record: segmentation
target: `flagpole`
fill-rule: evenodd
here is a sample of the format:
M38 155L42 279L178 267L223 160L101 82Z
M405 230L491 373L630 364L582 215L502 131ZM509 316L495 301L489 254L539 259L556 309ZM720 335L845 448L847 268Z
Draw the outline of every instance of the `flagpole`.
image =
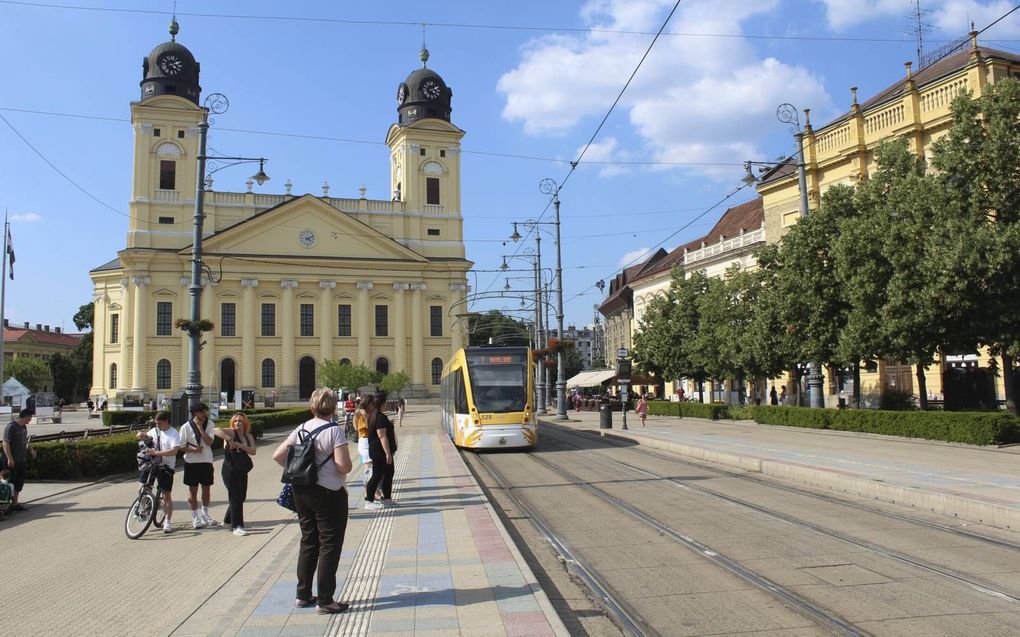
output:
M9 225L8 218L8 212L5 207L5 214L3 240L2 264L0 267L0 405L3 405L3 384L6 380L3 373L3 366L5 361L4 354L4 332L6 328L5 311L5 300L7 273Z

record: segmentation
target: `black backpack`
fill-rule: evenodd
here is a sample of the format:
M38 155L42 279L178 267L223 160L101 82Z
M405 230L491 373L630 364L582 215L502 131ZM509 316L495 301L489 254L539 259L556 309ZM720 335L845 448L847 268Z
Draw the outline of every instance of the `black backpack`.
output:
M321 463L316 462L315 455L314 440L319 433L328 428L337 425L337 423L327 423L309 433L301 429L298 433L298 441L288 447L286 460L281 481L292 485L307 486L316 484L318 469L331 459L331 455Z

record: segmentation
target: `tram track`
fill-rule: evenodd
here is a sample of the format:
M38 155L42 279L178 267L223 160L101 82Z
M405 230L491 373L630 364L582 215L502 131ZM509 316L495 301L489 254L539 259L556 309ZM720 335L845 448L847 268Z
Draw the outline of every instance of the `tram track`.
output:
M1020 543L1010 541L904 514L878 508L836 497L762 478L758 475L728 470L712 464L696 461L648 447L643 445L641 453L667 461L716 473L720 476L754 483L759 485L835 505L847 507L876 515L917 525L1002 548L1020 551ZM546 431L551 428L555 431L579 437L589 441L599 441L609 447L625 449L632 447L627 442L610 437L597 436L591 433L543 423Z
M714 491L707 488L638 468L618 460L596 455L601 460L654 479L664 481L686 490L730 504L736 505L794 526L827 536L879 554L967 586L976 591L1013 603L1020 602L1020 597L947 568L908 556L902 553L824 526L805 521L799 518ZM542 458L533 455L535 460L550 467L555 466ZM595 455L590 451L581 447L573 446L574 449L586 454ZM1007 543L1010 548L1018 548L1014 545ZM990 539L979 536L983 540Z
M1020 596L1011 585L1015 578L996 583L970 571L963 572L916 555L912 550L897 550L872 539L857 537L848 532L690 482L694 480L735 479L751 482L758 489L773 489L824 502L833 507L846 507L985 545L985 551L1005 550L1002 571L987 570L994 577L1013 572L1019 544L979 533L839 499L729 471L669 455L561 427L548 426L543 429L542 448L520 454L562 478L562 484L555 480L515 486L492 462L499 457L472 453L477 463L500 489L540 531L568 567L577 569L579 577L626 634L660 634L641 615L614 584L612 573L601 574L584 561L586 542L572 548L568 537L559 537L554 526L526 499L543 497L534 489L575 487L688 550L771 597L828 633L846 635L867 635L873 628L856 625L845 605L817 595L809 587L797 586L795 590L776 579L752 563L743 563L749 558L726 554L725 547L713 546L713 540L697 537L699 531L687 532L684 526L671 525L672 514L657 513L679 505L649 507L641 504L642 496L613 494L607 488L618 490L624 485L668 484L689 495L684 498L705 498L731 510L735 507L748 515L770 520L772 525L787 525L808 537L823 536L830 542L846 543L850 549L829 550L862 556L862 566L887 560L928 575L900 575L892 581L906 582L915 581L942 593L963 587L971 591L970 599L985 598L982 606L1006 603L1007 607L998 606L996 611L1011 615L1018 612L1011 607L1020 601ZM713 475L685 479L642 468L649 464L636 458L632 463L600 452L600 448L625 452L630 449L644 459L651 455L660 461L692 467ZM582 454L586 459L573 471L548 459L563 451ZM920 546L917 551L933 550L948 547L951 563L953 548L966 553L970 546L942 540ZM898 533L878 523L879 532L891 533L885 537L896 538ZM516 472L528 471L524 465L517 465ZM777 539L785 537L783 532L774 530ZM575 444L573 438L583 439L582 445ZM895 571L891 566L878 570ZM571 456L570 464L575 464L576 456ZM591 443L599 443L599 448L592 448ZM547 510L555 518L557 512ZM619 477L607 479L606 474Z

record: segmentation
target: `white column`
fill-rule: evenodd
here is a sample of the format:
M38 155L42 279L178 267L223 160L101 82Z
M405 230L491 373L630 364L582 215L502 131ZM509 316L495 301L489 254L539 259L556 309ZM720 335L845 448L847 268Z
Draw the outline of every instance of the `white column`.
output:
M296 370L295 341L295 314L294 291L299 281L291 279L285 279L280 282L282 290L282 351L280 364L281 374L280 380L281 395L296 398L297 394L298 380Z
M406 371L406 353L407 345L405 307L405 290L409 288L409 283L393 283L395 292L393 325L394 351L394 359L391 372Z
M108 298L105 291L97 293L94 297L93 320L93 373L92 384L89 392L90 396L95 392L105 388L108 381L107 375L107 366L105 354L105 345L108 339Z
M425 383L424 352L423 292L426 287L426 283L414 283L410 286L412 290L411 307L411 334L412 360L410 377L413 385L420 385Z
M319 359L320 365L324 360L329 360L333 358L332 347L335 324L332 320L333 312L331 308L333 296L333 291L336 286L336 281L330 280L319 280L320 292L319 327L320 337L320 354Z
M220 314L218 305L216 304L214 283L206 279L203 287L201 297L201 315L212 321L216 329L203 333L200 342L200 379L203 386L203 395L211 395L217 401L220 387L215 355L215 335L219 325ZM187 334L185 332L185 355L182 361L187 361L189 357L188 342ZM187 367L188 363L182 364L186 384ZM187 282L190 286L190 278Z
M369 292L373 287L373 283L369 281L359 281L356 286L359 290L358 313L358 324L357 328L358 340L358 362L369 367L370 343L370 303Z
M255 326L256 322L255 301L255 289L259 283L257 279L240 279L243 290L242 297L242 357L241 365L242 371L240 389L253 389L257 387L255 350Z
M150 283L149 277L143 276L136 276L131 280L135 287L133 309L133 333L132 356L132 377L131 386L133 391L142 391L145 387L145 373L148 365L146 347L148 328L148 295L144 287Z

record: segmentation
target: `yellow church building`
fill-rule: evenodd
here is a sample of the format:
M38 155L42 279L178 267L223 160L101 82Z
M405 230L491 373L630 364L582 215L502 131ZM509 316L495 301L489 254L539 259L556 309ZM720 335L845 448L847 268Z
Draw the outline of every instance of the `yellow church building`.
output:
M467 295L467 272L473 265L465 257L460 198L460 141L465 133L450 122L452 90L427 64L428 52L422 50L422 65L397 86L398 118L386 134L392 197L383 201L360 198L332 198L324 185L322 195L293 195L288 181L283 194L256 194L249 179L246 192L214 191L211 178L202 183L204 216L201 315L215 325L201 336L200 371L204 399L246 390L288 401L306 398L317 385L317 367L325 360L360 363L382 372L404 371L413 383L407 395L438 396L440 372L454 351L466 343L463 328L452 319ZM196 131L206 112L201 100L200 65L189 50L176 41L177 26L171 24L171 40L159 45L144 59L140 101L130 104L134 138L133 179L127 242L116 258L92 270L95 310L92 396L106 395L114 403L128 397L145 400L182 391L188 379L189 338L174 322L190 316L191 257L200 146Z

